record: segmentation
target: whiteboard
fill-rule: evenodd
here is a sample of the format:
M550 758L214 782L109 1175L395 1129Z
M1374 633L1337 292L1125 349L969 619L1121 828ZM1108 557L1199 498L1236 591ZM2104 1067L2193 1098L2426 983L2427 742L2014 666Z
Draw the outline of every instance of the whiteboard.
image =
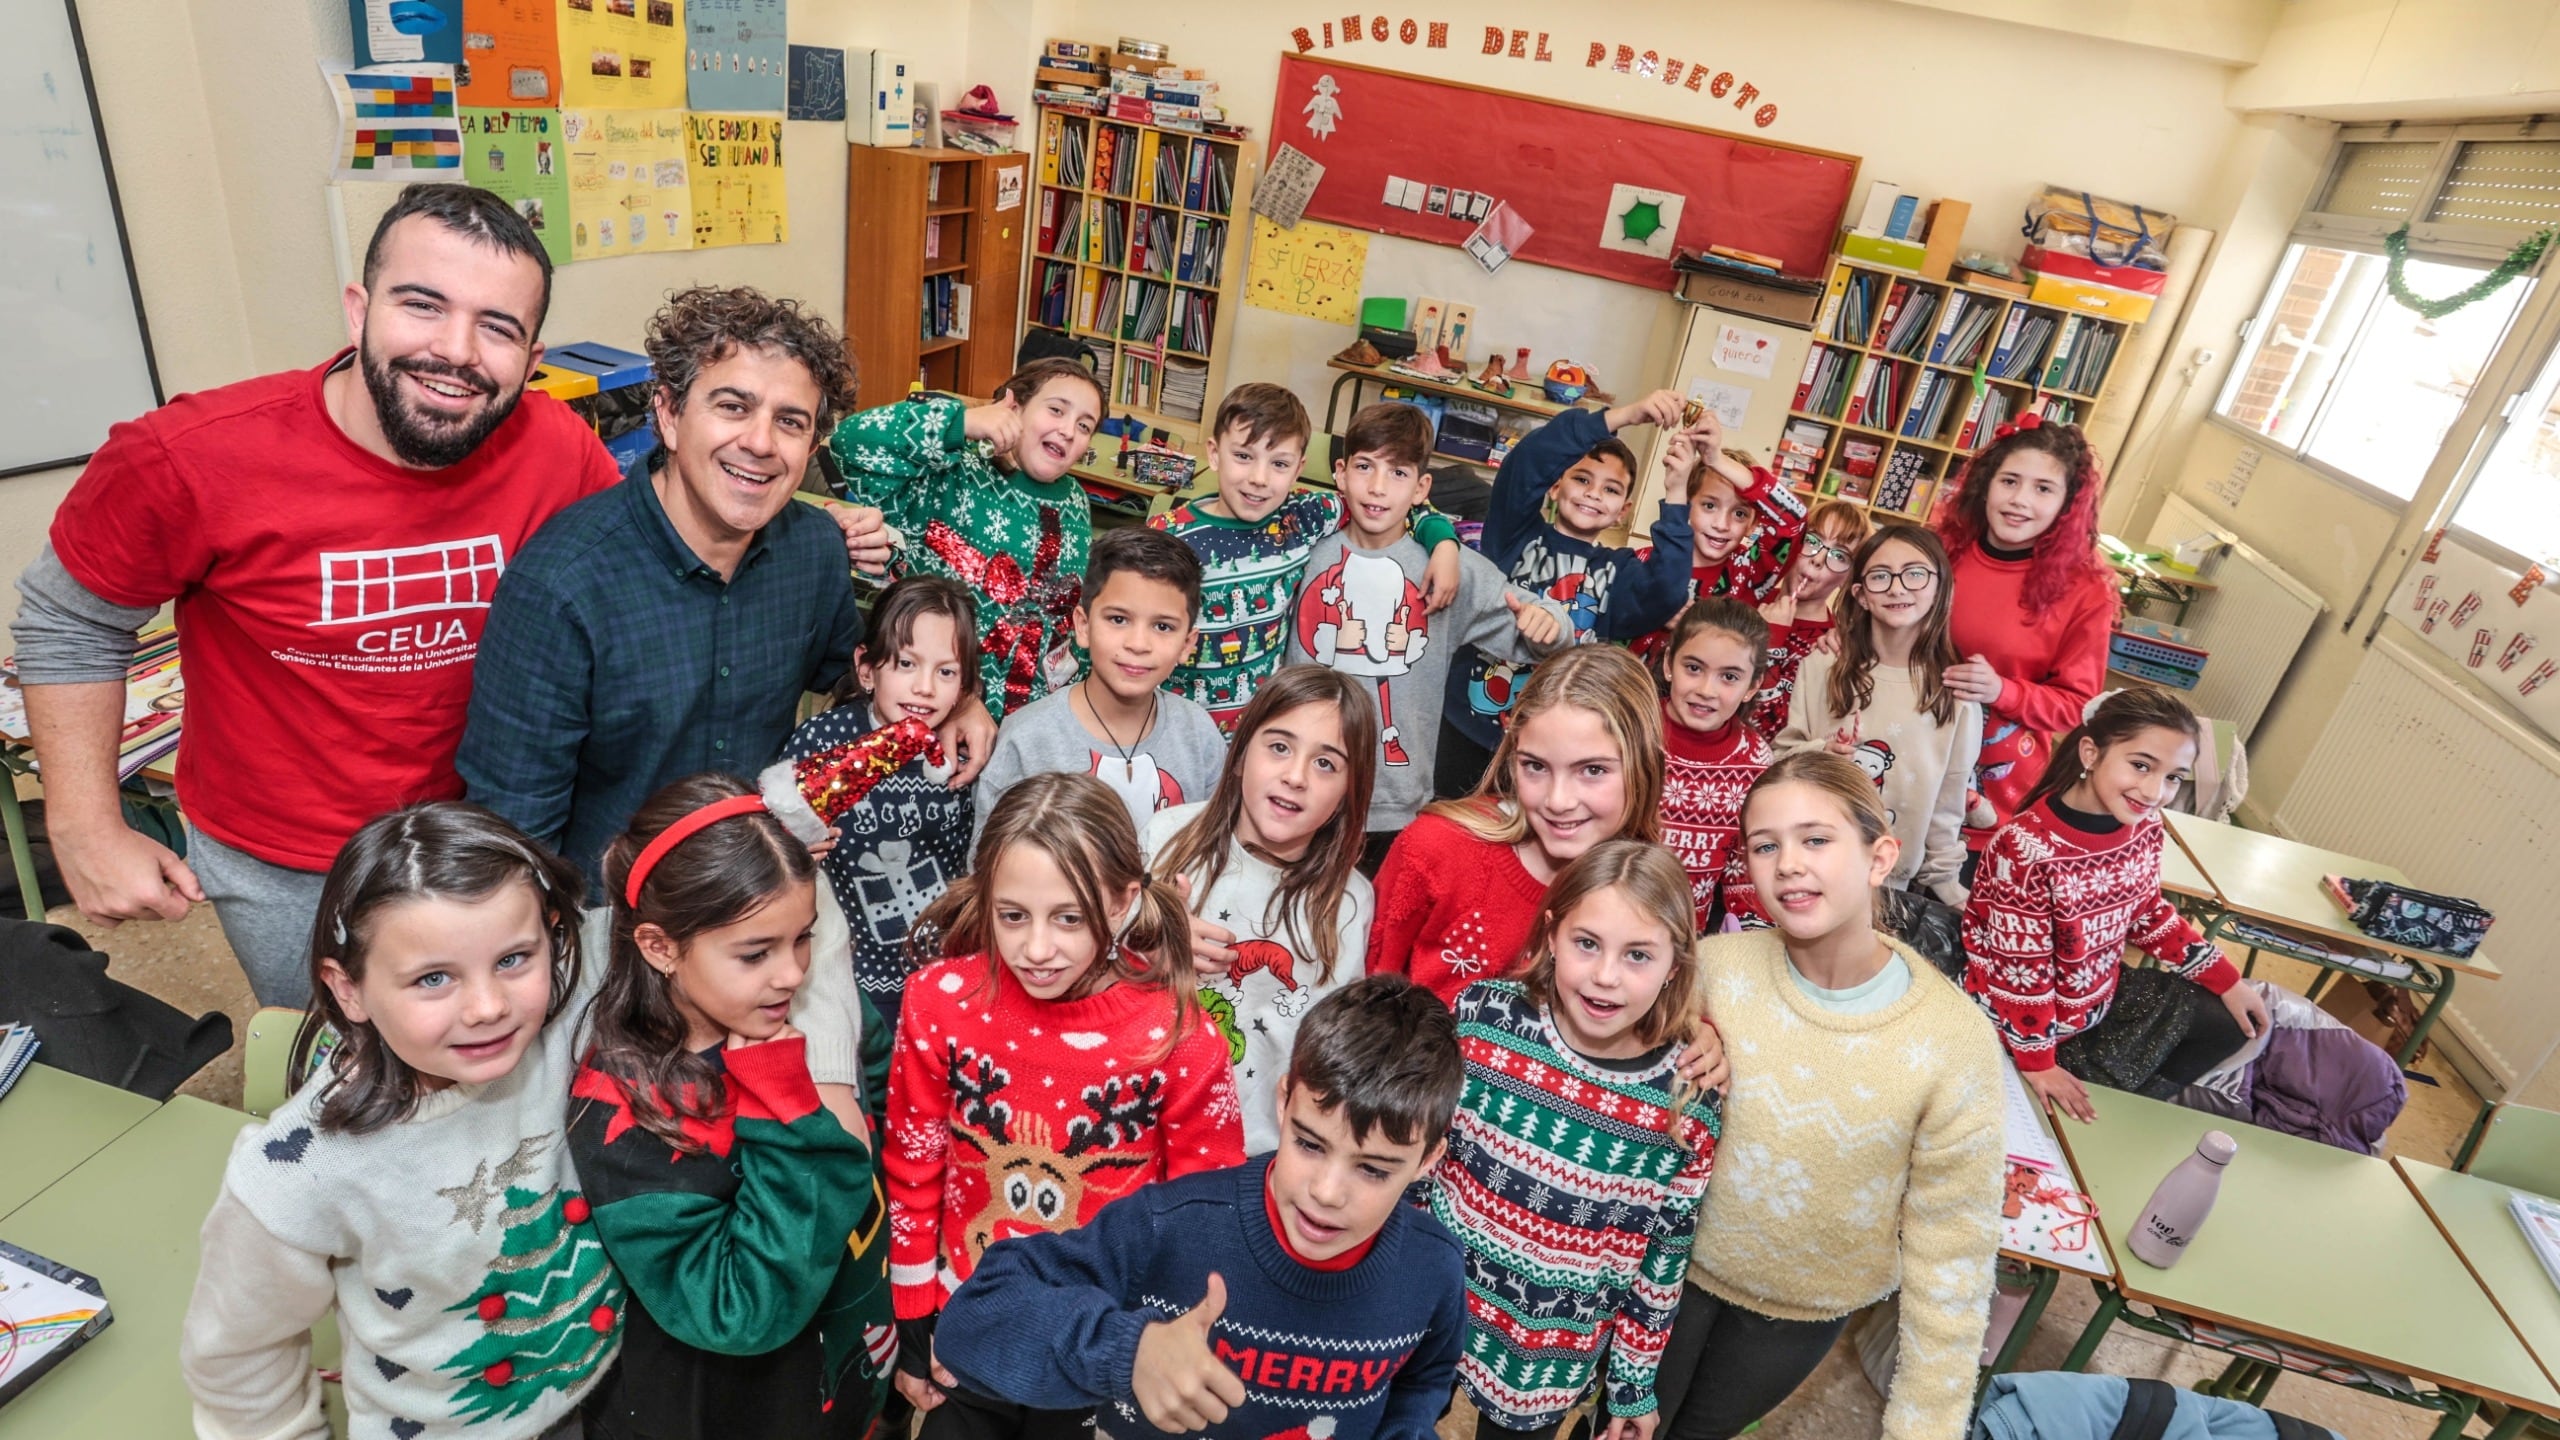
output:
M0 475L78 462L102 444L110 425L157 407L159 391L71 0L18 0L7 46L0 48L0 312L8 339L0 348Z

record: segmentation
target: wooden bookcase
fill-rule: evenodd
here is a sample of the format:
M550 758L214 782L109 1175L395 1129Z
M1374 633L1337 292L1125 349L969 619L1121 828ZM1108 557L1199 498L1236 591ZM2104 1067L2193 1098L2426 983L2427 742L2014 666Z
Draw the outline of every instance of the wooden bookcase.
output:
M1250 143L1077 112L1041 110L1026 280L1022 289L1022 324L1068 331L1091 351L1114 413L1132 413L1152 425L1195 437L1224 393L1225 363L1241 298L1255 153Z
M2029 301L1992 289L1923 279L1913 274L1842 258L1833 265L1775 459L1794 487L1809 496L1854 499L1875 514L1923 519L1963 460L1992 439L1997 423L2034 409L2049 420L2088 423L2130 324Z
M850 151L845 328L858 364L857 405L867 408L899 401L920 380L927 388L980 398L991 394L1014 369L1022 257L1027 223L1027 173L1032 157L1017 153L986 155L952 149L851 147ZM936 313L948 291L965 285L968 299L966 335L951 334ZM998 186L1000 171L1015 170L1009 187ZM1009 189L1012 203L1000 208L1000 188Z

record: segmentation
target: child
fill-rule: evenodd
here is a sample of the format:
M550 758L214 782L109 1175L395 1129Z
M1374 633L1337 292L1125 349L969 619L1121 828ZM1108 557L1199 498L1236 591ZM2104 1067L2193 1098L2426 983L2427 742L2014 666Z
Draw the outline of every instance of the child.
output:
M840 422L828 444L856 501L878 506L898 535L895 569L955 579L985 601L980 642L988 663L981 678L985 705L996 720L1074 679L1069 624L1092 532L1088 497L1068 469L1083 458L1105 402L1093 372L1073 360L1048 359L1031 362L1006 381L991 404L970 408L950 396L929 394L852 415Z
M1084 678L1006 718L987 767L976 781L976 807L981 823L1007 789L1030 774L1058 771L1091 773L1119 796L1136 827L1158 812L1206 794L1225 760L1226 738L1200 704L1162 688L1191 647L1201 594L1201 566L1189 548L1169 535L1147 529L1116 529L1096 539L1083 580L1083 601L1074 609L1074 637L1092 659Z
M1691 1096L1677 1078L1680 1051L1698 1016L1692 907L1686 873L1668 850L1636 840L1600 843L1559 874L1531 934L1528 969L1516 980L1479 980L1460 995L1456 1019L1468 1076L1446 1158L1435 1171L1431 1211L1468 1248L1469 1332L1459 1383L1477 1410L1479 1440L1525 1435L1552 1440L1560 1423L1595 1386L1606 1358L1605 1416L1635 1437L1655 1431L1654 1379L1687 1267L1696 1215L1714 1159L1717 1096Z
M1881 1429L1882 1440L1954 1440L1966 1433L1998 1242L2004 1142L1998 1042L1962 993L1912 950L1872 929L1875 890L1898 858L1874 784L1847 759L1818 750L1779 757L1752 788L1744 809L1748 869L1773 928L1708 938L1700 947L1703 1004L1733 1051L1751 1061L1724 1099L1716 1178L1702 1208L1685 1287L1657 1385L1672 1432L1686 1440L1726 1440L1758 1420L1797 1387L1831 1348L1850 1315L1901 1289L1896 1358Z
M2182 1088L2226 1061L2269 1022L2264 1000L2160 892L2163 805L2186 778L2200 742L2200 722L2166 690L2137 686L2114 694L2057 746L2047 771L1984 853L1965 918L1966 989L1988 1010L2029 1088L2084 1123L2094 1119L2080 1075L2122 1088ZM2129 943L2155 958L2163 970L2126 970L2120 956ZM2163 1051L2157 1040L2184 1032Z
M951 789L949 767L916 752L844 805L827 833L838 842L824 856L822 867L841 908L860 919L853 932L853 964L859 988L892 1033L908 970L902 949L912 920L966 869L974 809L969 791ZM941 577L916 575L892 583L874 605L868 632L830 708L801 725L784 747L786 760L811 760L913 719L928 732L941 726L963 699L975 693L980 658L974 605L963 587Z
M1687 599L1691 541L1685 471L1669 473L1649 552L1601 544L1603 533L1629 523L1634 506L1635 455L1615 434L1636 423L1674 429L1682 423L1684 401L1675 391L1661 390L1636 403L1603 412L1569 407L1519 441L1498 470L1481 545L1484 554L1516 585L1565 607L1573 642L1636 639L1667 624ZM1451 670L1435 764L1435 795L1453 799L1473 792L1488 764L1525 667L1471 650ZM1552 501L1555 519L1542 524L1541 510Z
M1218 494L1180 504L1150 519L1150 526L1178 537L1198 554L1204 571L1202 620L1197 648L1175 671L1171 688L1205 707L1228 734L1257 688L1282 666L1286 654L1289 604L1314 543L1342 527L1344 506L1338 491L1298 486L1313 423L1295 393L1280 385L1253 381L1233 388L1221 402L1210 430ZM1425 588L1430 614L1443 610L1456 594L1460 547L1449 519L1422 505L1412 516L1412 533L1430 555Z
M1935 534L1914 524L1886 524L1861 545L1852 560L1858 587L1843 598L1838 655L1816 655L1806 661L1788 724L1777 741L1781 751L1823 745L1852 759L1878 786L1900 854L1887 883L1926 892L1950 906L1964 907L1962 822L1983 727L1979 705L1957 698L1945 685L1944 674L1959 660L1945 628L1950 602L1945 551Z
M697 1437L728 1434L859 1439L884 1400L893 1343L872 1145L858 1105L827 1105L811 1071L812 1045L789 1020L794 1001L819 985L849 990L845 959L814 945L823 893L808 849L742 781L710 773L671 783L646 802L603 859L611 905L608 976L588 1016L589 1046L570 1093L567 1139L607 1253L631 1287L623 1361L590 1406L589 1420L604 1436Z
M1357 872L1376 761L1375 715L1358 682L1320 666L1298 665L1277 671L1248 705L1216 787L1207 801L1159 813L1142 832L1151 871L1188 888L1192 950L1204 1007L1224 1038L1238 1078L1247 1154L1266 1154L1281 1142L1272 1102L1302 1019L1322 996L1361 976L1373 909L1371 883Z
M1674 434L1665 453L1666 494L1673 475L1685 475L1693 536L1692 593L1697 596L1735 595L1757 604L1769 600L1787 573L1805 522L1805 503L1778 474L1760 465L1748 451L1723 448L1721 422L1710 410L1695 429Z
M1319 1435L1330 1440L1427 1440L1448 1401L1466 1325L1466 1287L1459 1243L1404 1195L1439 1159L1462 1077L1449 1014L1434 999L1397 977L1368 976L1320 1000L1299 1030L1274 1104L1286 1144L1238 1167L1150 1186L1078 1230L998 1246L949 1302L944 1359L966 1389L1031 1406L1116 1409L1112 1434L1195 1433L1217 1440Z
M1771 628L1770 657L1748 716L1754 727L1767 736L1775 736L1786 724L1794 685L1803 660L1825 644L1834 631L1833 599L1850 579L1855 552L1872 531L1868 512L1855 502L1830 498L1814 506L1806 521L1804 538L1788 570L1787 581L1761 609Z
M1351 420L1334 474L1346 504L1345 527L1313 547L1295 603L1290 661L1319 663L1372 682L1380 726L1380 768L1363 868L1372 874L1397 832L1409 825L1429 794L1441 703L1453 645L1474 645L1497 658L1526 660L1562 645L1566 629L1563 608L1505 583L1498 569L1480 555L1462 552L1457 599L1435 632L1421 589L1425 552L1406 532L1408 516L1431 488L1424 464L1433 449L1433 428L1419 409L1385 401L1360 409ZM1398 724L1394 695L1402 695L1410 732Z
M1660 702L1642 662L1617 647L1589 646L1568 650L1533 671L1478 792L1464 800L1436 802L1395 840L1377 880L1377 914L1370 933L1367 969L1408 974L1448 1004L1474 980L1497 977L1520 955L1548 886L1566 865L1602 841L1620 836L1659 840L1664 748Z
M884 1164L891 1207L893 1293L902 1331L899 1391L922 1410L953 1401L969 1413L926 1421L979 1433L1080 1429L1078 1416L1029 1411L954 1389L933 1364L932 1323L951 1289L967 1279L996 1240L1084 1225L1110 1200L1150 1183L1232 1165L1244 1158L1236 1094L1224 1039L1199 1016L1179 893L1148 875L1125 806L1091 775L1043 772L1011 788L986 818L970 876L954 884L922 920L949 957L916 973L901 1018L892 1077Z
M1749 606L1728 596L1696 600L1671 628L1661 654L1666 695L1661 707L1667 748L1663 786L1663 837L1690 877L1698 932L1711 934L1724 917L1757 918L1758 909L1742 859L1740 815L1744 796L1773 757L1769 741L1741 715L1765 663L1770 633L1768 623Z

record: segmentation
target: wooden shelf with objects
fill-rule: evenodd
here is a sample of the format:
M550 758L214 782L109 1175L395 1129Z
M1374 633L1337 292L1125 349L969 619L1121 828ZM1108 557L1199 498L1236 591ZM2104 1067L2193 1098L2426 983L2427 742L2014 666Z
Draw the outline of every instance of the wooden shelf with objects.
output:
M858 360L857 404L865 409L903 399L913 385L975 397L991 395L1014 368L1018 298L1028 222L1023 181L1033 158L1020 152L991 155L951 149L856 146L850 148L845 330Z
M2031 410L2052 421L2087 424L2131 324L2025 299L1990 287L1928 280L1916 274L1844 258L1835 260L1813 328L1813 338L1777 448L1776 463L1794 488L1812 498L1849 498L1877 514L1923 519L1965 459L1992 439L1997 426Z

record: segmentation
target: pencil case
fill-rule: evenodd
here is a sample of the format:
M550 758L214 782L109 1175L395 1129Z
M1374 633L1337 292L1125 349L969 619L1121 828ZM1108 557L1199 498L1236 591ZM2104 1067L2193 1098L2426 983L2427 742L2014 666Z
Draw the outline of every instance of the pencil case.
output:
M2342 881L2350 906L2349 917L2362 932L2386 943L2409 946L2465 959L2477 950L2493 922L2493 913L2470 899L2445 896L2394 883L2349 878Z

